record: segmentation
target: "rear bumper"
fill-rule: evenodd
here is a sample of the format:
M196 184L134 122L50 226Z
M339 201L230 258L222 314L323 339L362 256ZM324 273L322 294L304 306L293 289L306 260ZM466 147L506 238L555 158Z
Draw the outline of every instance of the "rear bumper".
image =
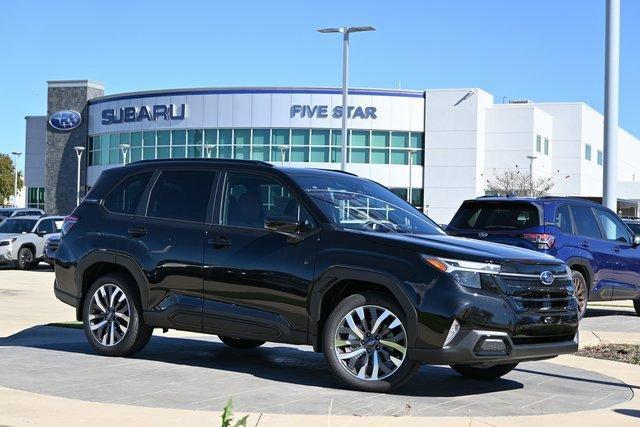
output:
M577 332L572 340L553 342L544 342L533 344L514 344L509 333L483 330L470 330L466 331L460 331L459 335L446 347L433 349L419 348L409 349L408 358L435 365L494 363L510 363L531 360L536 360L552 358L559 355L572 353L578 350L578 343L579 337ZM481 344L487 339L502 341L505 347L505 351L482 351Z
M78 298L75 296L60 289L57 285L57 281L54 281L54 294L56 298L65 303L71 306L76 307L78 306Z

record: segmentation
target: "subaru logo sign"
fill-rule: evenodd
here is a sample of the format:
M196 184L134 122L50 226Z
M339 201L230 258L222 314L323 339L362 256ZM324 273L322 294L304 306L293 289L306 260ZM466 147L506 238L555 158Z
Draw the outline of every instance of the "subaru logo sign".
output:
M64 131L68 131L72 130L76 128L81 125L82 119L81 114L75 111L71 110L64 110L53 113L49 118L49 125L53 128L57 130Z
M479 231L478 236L482 238L488 237L488 233L483 231L484 232L480 232Z
M553 274L549 271L545 271L540 274L540 279L543 285L550 285L554 282L555 278Z

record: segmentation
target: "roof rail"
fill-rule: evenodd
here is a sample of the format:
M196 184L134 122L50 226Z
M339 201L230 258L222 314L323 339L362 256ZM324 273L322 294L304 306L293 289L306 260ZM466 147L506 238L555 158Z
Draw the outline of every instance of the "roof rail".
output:
M153 163L160 162L182 162L186 163L202 161L214 163L219 163L224 164L224 163L252 165L258 165L272 167L276 167L272 164L267 162L256 160L227 159L214 158L170 158L166 159L157 159L141 160L129 163L127 165L132 165Z
M359 176L353 173L342 170L337 169L319 168L314 168L316 169L325 171L334 172L340 173L352 176Z

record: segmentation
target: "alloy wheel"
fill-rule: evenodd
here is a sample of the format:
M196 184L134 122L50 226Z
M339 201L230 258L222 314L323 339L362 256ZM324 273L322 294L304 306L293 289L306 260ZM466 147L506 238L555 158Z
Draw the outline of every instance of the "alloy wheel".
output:
M580 317L582 317L586 309L587 299L586 288L586 284L584 280L580 276L574 275L572 279L574 287L574 294L577 300Z
M351 311L339 322L335 335L334 351L342 367L352 375L362 380L372 381L384 379L398 370L402 365L406 355L407 347L407 336L404 326L398 316L388 309L374 305L364 305Z
M33 253L29 249L22 251L20 255L20 260L23 266L24 265L28 265L33 262Z
M91 299L88 320L91 332L96 341L105 346L116 346L125 336L129 327L130 317L130 309L129 302L123 290L115 284L105 284L96 290Z

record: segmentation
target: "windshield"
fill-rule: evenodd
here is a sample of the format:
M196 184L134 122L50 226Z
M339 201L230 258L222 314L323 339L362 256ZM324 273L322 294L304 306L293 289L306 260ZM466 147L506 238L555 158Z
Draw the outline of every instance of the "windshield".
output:
M345 228L379 232L390 232L433 235L445 233L436 224L408 203L384 187L371 181L351 176L345 176L293 175L293 179L309 194L318 206L334 224L339 225Z
M628 222L627 223L627 224L632 231L632 232L636 234L640 234L640 223Z
M13 234L26 233L31 232L37 221L38 220L14 219L8 219L0 223L0 233L9 233Z

